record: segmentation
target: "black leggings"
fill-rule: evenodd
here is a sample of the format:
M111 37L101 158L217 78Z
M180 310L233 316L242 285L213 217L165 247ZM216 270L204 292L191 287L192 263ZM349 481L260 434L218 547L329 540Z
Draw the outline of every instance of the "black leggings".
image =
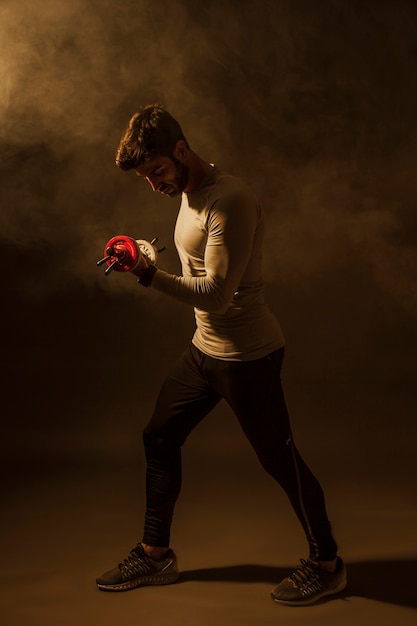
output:
M206 356L191 343L187 350L181 355L163 384L151 419L143 433L147 464L146 483L147 501L143 542L151 546L168 547L174 507L181 488L181 447L194 427L211 411L222 398L229 404L264 468L284 489L305 532L309 546L311 560L331 560L335 558L337 549L327 516L322 488L301 457L294 444L282 387L280 374L284 353L283 348L263 358L251 361L224 361Z

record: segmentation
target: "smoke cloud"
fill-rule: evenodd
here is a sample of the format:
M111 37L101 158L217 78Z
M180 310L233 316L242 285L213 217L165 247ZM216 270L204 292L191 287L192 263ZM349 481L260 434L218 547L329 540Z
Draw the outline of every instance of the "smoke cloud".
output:
M268 301L281 322L287 341L285 383L292 414L299 415L312 447L325 458L351 450L356 464L358 449L362 451L364 468L380 454L382 468L388 473L386 458L410 458L415 425L417 238L416 198L417 4L410 0L227 0L2 0L0 7L0 248L2 252L3 382L9 392L4 409L8 429L15 432L15 447L5 434L6 459L37 453L35 447L59 450L70 440L96 449L102 432L118 437L117 430L144 423L161 378L193 332L193 311L151 290L140 289L132 277L113 273L108 278L96 264L108 239L118 233L148 239L157 236L166 249L160 257L160 267L179 273L179 265L172 238L178 202L152 194L145 182L114 167L115 149L131 115L142 105L160 101L178 119L192 148L202 157L245 179L259 196L266 212L265 276ZM219 444L227 419L214 434Z
M135 176L119 172L114 165L114 151L130 116L143 104L159 100L178 118L193 148L205 158L245 178L256 189L266 209L268 225L265 259L267 281L285 287L296 282L308 290L325 275L331 283L342 273L363 278L410 314L416 314L415 179L416 111L416 7L409 1L364 3L341 0L297 1L247 0L198 3L187 0L162 1L60 0L3 0L0 9L0 117L2 210L0 215L3 244L16 258L16 280L26 297L39 297L62 288L62 277L116 293L131 289L119 276L105 279L95 265L108 238L119 233L148 238L158 235L168 249L160 264L176 272L177 260L172 241L176 203L153 195Z

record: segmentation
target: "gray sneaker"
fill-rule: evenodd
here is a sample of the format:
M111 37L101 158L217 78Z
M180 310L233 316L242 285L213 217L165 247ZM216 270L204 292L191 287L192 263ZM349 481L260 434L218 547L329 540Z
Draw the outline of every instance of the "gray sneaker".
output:
M295 606L299 606L311 604L326 596L335 594L345 589L347 583L346 570L343 560L338 556L336 572L331 573L319 568L319 564L309 560L301 559L301 567L294 571L290 576L286 578L272 590L271 595L272 599L277 603Z
M174 583L178 580L179 575L176 556L172 550L169 551L166 557L163 561L157 561L149 557L145 552L141 544L138 544L130 553L126 559L115 568L106 572L96 579L97 586L100 590L109 591L123 591L146 585L162 585Z

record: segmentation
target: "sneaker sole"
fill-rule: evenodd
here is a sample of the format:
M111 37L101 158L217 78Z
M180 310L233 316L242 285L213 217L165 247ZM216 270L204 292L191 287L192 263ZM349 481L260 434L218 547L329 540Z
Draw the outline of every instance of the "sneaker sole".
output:
M146 576L115 585L104 585L96 582L98 589L105 591L125 591L142 586L159 585L166 585L176 583L179 577L179 573L177 572L162 575L162 574Z

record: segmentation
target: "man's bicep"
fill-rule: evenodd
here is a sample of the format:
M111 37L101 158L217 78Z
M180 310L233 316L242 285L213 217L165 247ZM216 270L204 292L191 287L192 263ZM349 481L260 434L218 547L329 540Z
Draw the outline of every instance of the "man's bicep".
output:
M254 208L246 203L240 202L234 204L230 204L224 209L220 204L212 215L205 255L205 263L206 273L214 279L223 280L228 284L232 281L236 289L247 265L251 252L256 225L256 213Z

